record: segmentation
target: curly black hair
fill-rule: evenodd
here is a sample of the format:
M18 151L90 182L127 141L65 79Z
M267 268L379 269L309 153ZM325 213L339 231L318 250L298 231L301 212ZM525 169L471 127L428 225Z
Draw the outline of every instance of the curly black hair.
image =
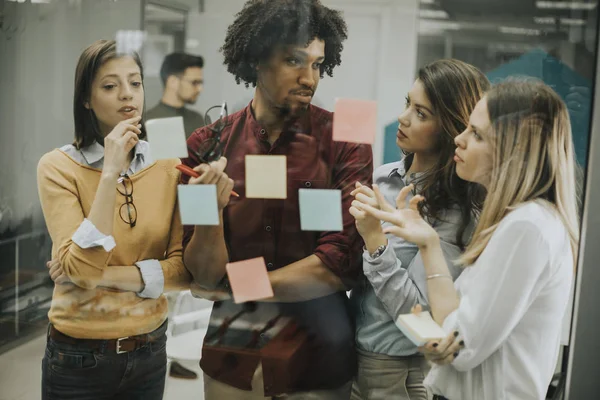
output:
M347 26L340 12L323 6L319 0L250 0L236 16L234 22L228 28L224 45L220 49L224 56L224 64L229 72L233 74L237 83L244 82L247 88L250 84L255 87L257 83L257 74L256 67L270 58L274 50L280 46L308 45L315 37L325 41L325 59L321 66L321 78L326 73L333 77L333 70L336 66L341 64L341 54L343 47L343 42L347 37Z

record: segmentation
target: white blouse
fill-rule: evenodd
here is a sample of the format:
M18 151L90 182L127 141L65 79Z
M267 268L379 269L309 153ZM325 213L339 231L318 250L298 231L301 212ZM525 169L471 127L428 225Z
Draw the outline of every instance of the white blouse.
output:
M451 400L513 400L544 399L557 362L563 318L568 300L574 267L571 247L566 228L554 211L540 202L531 202L516 209L501 221L485 249L474 265L467 268L454 283L460 297L459 307L446 318L442 327L449 333L456 330L465 345L451 365L433 367L423 383L435 393Z

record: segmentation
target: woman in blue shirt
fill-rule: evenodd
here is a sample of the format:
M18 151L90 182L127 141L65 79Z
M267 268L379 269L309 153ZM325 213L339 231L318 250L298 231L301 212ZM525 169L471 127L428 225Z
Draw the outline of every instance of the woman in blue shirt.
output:
M475 223L476 212L480 209L483 195L481 186L464 181L457 176L453 159L455 148L454 140L467 126L470 114L490 83L480 70L464 62L449 59L436 61L421 68L417 78L407 96L405 109L400 116L396 142L404 155L403 160L378 167L374 173L374 180L387 200L393 203L401 189L411 184L415 187L413 194L423 195L426 201L421 204L420 211L436 230L441 238L442 248L454 279L459 275L460 269L454 267L451 261L458 258L467 243ZM355 217L358 230L365 242L363 265L365 278L351 296L356 318L356 335L359 366L352 396L353 400L406 399L428 399L423 380L429 368L427 363L416 347L397 327L394 322L400 314L410 313L415 304L427 304L426 279L423 262L416 245L393 235L385 236L381 222L360 210L360 202L376 206L377 202L370 188L358 184L354 192L356 206L351 207L350 212ZM382 274L383 270L394 272Z

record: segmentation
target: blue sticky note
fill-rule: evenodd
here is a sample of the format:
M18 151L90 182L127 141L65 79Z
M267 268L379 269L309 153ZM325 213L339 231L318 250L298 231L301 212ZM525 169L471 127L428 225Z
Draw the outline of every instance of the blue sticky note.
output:
M219 220L217 200L216 185L178 185L178 196L181 219L182 224L187 225L219 225Z
M301 230L306 231L343 231L341 200L341 190L317 189L299 189L300 220L301 224Z

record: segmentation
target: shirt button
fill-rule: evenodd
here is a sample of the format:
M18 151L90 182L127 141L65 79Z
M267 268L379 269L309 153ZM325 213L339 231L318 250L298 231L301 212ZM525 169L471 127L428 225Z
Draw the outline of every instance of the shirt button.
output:
M310 188L312 185L310 181L306 181L308 182L305 182L305 187Z
M273 263L269 263L271 262L267 263L267 267L268 269L272 269L273 267Z
M272 227L270 226L266 226L265 229L268 233L269 232L272 230Z

